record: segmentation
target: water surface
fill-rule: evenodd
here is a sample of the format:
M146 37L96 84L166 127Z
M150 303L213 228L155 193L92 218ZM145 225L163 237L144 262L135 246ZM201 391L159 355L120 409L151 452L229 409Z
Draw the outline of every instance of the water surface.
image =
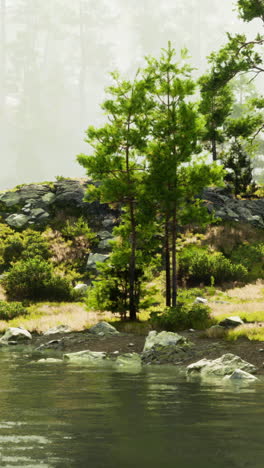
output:
M264 468L264 381L245 387L223 385L215 382L202 383L198 380L189 383L176 367L148 367L139 373L118 372L111 369L100 369L73 367L63 364L39 364L32 362L32 357L19 354L15 351L0 351L1 376L0 387L0 467L52 467L127 468L214 468Z

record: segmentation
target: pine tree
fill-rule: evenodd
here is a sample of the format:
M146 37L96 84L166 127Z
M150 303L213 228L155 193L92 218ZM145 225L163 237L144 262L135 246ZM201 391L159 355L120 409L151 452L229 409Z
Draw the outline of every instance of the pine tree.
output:
M148 134L148 113L150 105L145 99L147 85L147 81L141 80L137 77L133 82L122 80L116 72L112 74L114 84L108 90L110 96L102 106L108 117L108 122L101 128L88 127L86 141L94 148L94 154L90 156L78 155L78 162L85 167L88 175L92 177L94 181L100 182L99 186L93 190L93 196L97 196L102 202L120 204L123 212L122 219L126 226L126 232L129 242L129 311L131 320L135 320L137 311L136 290L136 258L139 224L138 214L140 209L139 202L145 170L144 160L141 156L144 152Z

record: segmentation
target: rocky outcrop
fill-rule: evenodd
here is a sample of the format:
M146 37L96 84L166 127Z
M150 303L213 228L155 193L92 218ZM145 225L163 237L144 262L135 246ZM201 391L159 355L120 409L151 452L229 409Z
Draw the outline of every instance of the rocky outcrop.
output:
M235 371L240 370L251 374L252 373L256 372L257 369L251 364L243 360L238 356L228 353L217 359L211 360L203 359L188 366L187 369L187 375L198 375L202 377L223 377L227 375L232 375Z
M225 221L232 221L240 223L248 223L260 229L264 229L264 198L256 199L237 199L232 196L227 188L205 188L201 197L205 202L207 208L210 213L214 213L215 216Z
M57 210L74 210L75 215L87 217L92 224L95 219L103 234L100 239L100 249L107 249L111 238L111 231L115 223L118 212L110 209L107 205L100 205L98 202L88 203L84 201L84 197L86 189L89 185L93 184L91 180L87 180L63 179L53 183L35 184L24 185L16 189L0 193L0 213L6 222L13 227L19 229L32 225L45 225L51 220ZM236 199L232 196L227 188L205 188L200 197L205 201L208 211L225 221L231 221L243 223L249 223L258 228L264 229L264 198L258 199L248 199L240 200ZM106 229L107 234L103 233Z
M94 224L102 229L111 230L116 222L116 217L117 213L106 205L100 204L98 202L88 203L84 201L85 192L87 188L92 182L88 180L84 181L70 179L66 179L48 184L32 184L21 186L14 190L4 192L0 194L0 213L5 222L13 228L18 229L24 228L33 225L45 225L51 220L58 211L62 210L67 213L67 210L77 216L84 216L89 220L91 225ZM107 244L106 240L111 237L111 233L99 241L104 241L103 249Z
M151 331L147 337L145 343L142 355L142 362L145 364L182 364L186 359L190 358L190 353L192 353L192 347L190 343L188 343L186 339L180 335L176 333L163 331L159 333L155 331Z

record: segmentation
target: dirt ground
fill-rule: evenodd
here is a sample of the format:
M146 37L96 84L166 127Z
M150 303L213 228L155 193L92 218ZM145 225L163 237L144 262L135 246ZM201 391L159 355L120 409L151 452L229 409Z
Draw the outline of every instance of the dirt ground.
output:
M85 350L98 351L102 351L110 353L117 351L121 353L135 352L141 353L143 349L145 341L145 336L123 333L113 336L99 337L85 330L80 332L61 333L50 335L39 335L33 334L33 347L42 350L48 349L65 353ZM238 340L234 342L229 342L223 339L205 338L201 332L188 332L180 333L187 338L193 345L191 352L187 354L182 364L187 365L202 358L215 359L226 353L232 353L238 356L256 366L258 370L258 374L264 374L264 342L250 341L244 338Z

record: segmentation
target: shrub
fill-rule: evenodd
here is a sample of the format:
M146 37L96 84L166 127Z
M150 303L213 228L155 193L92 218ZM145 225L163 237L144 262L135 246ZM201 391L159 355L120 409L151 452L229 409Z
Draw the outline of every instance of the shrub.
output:
M252 281L257 279L264 278L264 243L251 243L245 242L234 250L231 255L231 261L242 264L248 270L250 279Z
M38 300L42 299L57 300L67 300L71 299L71 286L68 280L55 274L52 264L45 260L42 260L37 257L26 259L15 263L5 277L2 282L5 288L7 295L10 299L27 299Z
M176 307L172 308L167 308L162 314L156 313L152 313L150 321L153 325L165 330L170 331L177 331L184 330L189 328L202 329L206 329L210 325L211 321L210 314L211 310L207 305L195 303L191 304L179 302Z
M0 320L10 320L14 318L18 317L22 315L26 315L27 314L27 310L23 305L21 302L12 302L0 301Z
M186 279L192 283L195 284L203 283L207 285L212 284L212 280L216 284L227 281L233 281L237 280L242 281L246 278L248 273L246 267L240 264L234 264L220 252L210 252L208 249L194 246L190 246L183 249L179 257L179 277L182 279Z

